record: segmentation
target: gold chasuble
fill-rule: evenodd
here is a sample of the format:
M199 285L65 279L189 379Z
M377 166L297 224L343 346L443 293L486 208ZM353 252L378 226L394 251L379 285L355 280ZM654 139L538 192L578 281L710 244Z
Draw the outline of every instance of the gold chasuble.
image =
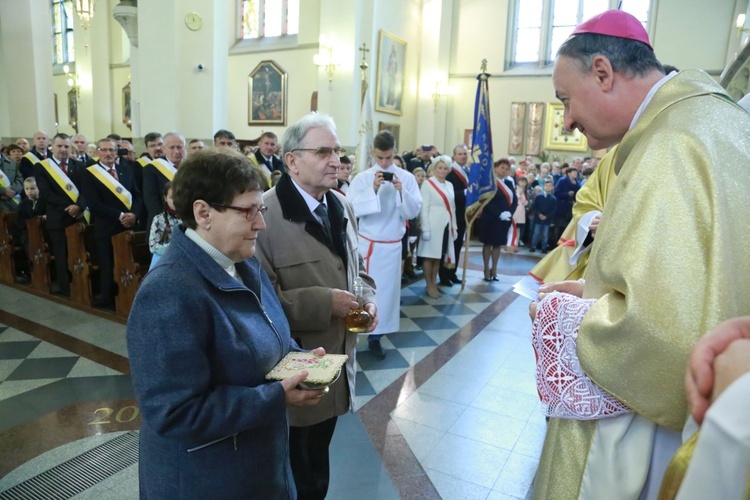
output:
M750 232L742 221L750 191L750 116L732 101L710 76L699 70L685 70L668 80L653 96L635 125L622 139L613 162L617 178L606 204L586 272L584 297L597 299L581 323L577 343L577 354L585 374L636 413L595 421L551 419L534 488L534 498L593 498L602 477L615 477L605 498L638 498L645 480L656 426L681 431L689 414L683 382L689 353L696 340L721 320L750 314L750 260L745 249L750 248ZM622 435L607 435L620 418L632 423ZM622 467L615 476L608 476L607 466L624 462L634 467ZM601 442L609 442L608 454L601 454ZM639 427L635 442L629 431Z
M577 193L575 203L572 210L573 216L570 222L561 236L561 242L529 272L533 277L546 283L567 280L576 280L583 277L586 268L590 253L581 254L578 259L576 265L571 265L569 261L576 247L580 242L575 241L578 223L583 216L592 211L599 211L603 212L606 201L616 178L613 159L618 147L614 146L601 160L598 167Z

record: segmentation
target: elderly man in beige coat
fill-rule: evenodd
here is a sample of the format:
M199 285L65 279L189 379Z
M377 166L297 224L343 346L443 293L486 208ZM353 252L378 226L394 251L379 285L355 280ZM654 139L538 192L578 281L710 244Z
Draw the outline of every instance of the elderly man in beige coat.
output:
M357 222L351 205L344 196L336 193L340 146L333 120L327 116L311 112L289 128L282 139L286 170L275 187L264 194L263 199L268 208L266 215L267 230L258 235L258 257L269 276L287 316L293 337L304 350L322 345L327 353L345 354L349 356L346 369L316 407L289 409L290 427L290 459L299 499L322 499L326 496L329 480L328 450L338 416L353 408L354 395L356 334L346 332L345 317L359 305L352 291L354 278L360 277L365 283L363 297L364 308L374 318L367 332L374 330L377 323L377 310L374 301L374 281L365 273L363 261L358 249Z

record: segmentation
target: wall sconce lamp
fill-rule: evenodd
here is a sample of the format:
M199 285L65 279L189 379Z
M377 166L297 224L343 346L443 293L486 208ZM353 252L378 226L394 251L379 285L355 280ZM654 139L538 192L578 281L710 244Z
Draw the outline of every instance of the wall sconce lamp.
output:
M63 70L67 78L67 83L70 88L75 90L76 97L79 98L80 96L80 87L78 84L78 80L77 75L70 72L70 68L67 64L63 66Z
M329 84L331 86L336 68L339 64L335 59L333 53L333 46L325 46L321 45L319 53L314 55L313 61L316 66L323 68L328 77Z
M750 28L745 28L746 14L742 13L737 16L736 22L736 26L738 34L742 34L741 33L750 31Z
M94 15L94 0L75 0L75 9L81 21L81 25L84 30L88 29L90 22Z
M439 80L435 85L435 92L431 95L434 103L434 108L436 112L438 103L440 99L449 96L450 90L448 86L444 82Z

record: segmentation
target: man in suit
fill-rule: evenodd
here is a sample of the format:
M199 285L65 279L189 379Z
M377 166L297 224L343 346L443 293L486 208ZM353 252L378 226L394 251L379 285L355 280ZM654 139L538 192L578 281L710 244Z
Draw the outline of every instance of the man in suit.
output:
M219 129L214 135L214 147L219 148L223 147L237 150L238 148L235 135L231 132L224 129Z
M16 139L15 144L22 148L23 152L23 154L25 154L29 151L30 147L29 142L26 138L22 137L20 137Z
M420 167L427 171L431 163L433 157L438 156L438 152L436 147L431 145L425 145L415 150L415 156L409 159L406 168L409 172L413 172L415 168Z
M13 212L17 210L18 203L20 202L20 193L23 192L23 179L21 174L18 169L16 161L2 154L3 145L0 137L0 212Z
M85 167L87 167L96 163L92 156L86 153L86 148L88 144L86 137L80 133L73 136L72 141L74 146L74 150L71 155L72 158Z
M463 144L454 146L452 159L451 170L446 178L454 187L456 213L456 220L457 238L453 241L455 256L455 262L456 266L452 269L446 268L441 261L441 265L439 270L440 286L451 286L462 282L457 276L460 253L466 228L465 212L466 208L466 196L465 192L468 186L468 148Z
M258 149L251 158L255 164L259 166L265 171L267 175L276 170L283 171L284 164L275 154L277 146L277 136L272 132L264 132L259 139Z
M52 291L66 296L70 294L68 269L67 264L67 242L65 232L65 228L79 221L83 221L83 214L85 206L80 193L82 167L74 160L69 159L72 147L70 135L59 133L53 137L52 155L48 158L33 165L33 177L36 177L40 200L46 208L46 226L50 236L55 262L57 288Z
M81 175L83 195L86 199L94 221L94 231L99 262L102 303L103 307L112 307L115 293L115 284L113 278L114 259L112 241L112 236L129 229L134 229L138 221L143 219L144 210L140 193L137 189L131 163L123 160L116 165L117 145L110 139L102 139L96 144L100 162L88 167Z
M351 205L344 196L336 192L340 145L333 120L328 116L311 113L289 128L284 136L284 155L288 168L275 187L265 193L263 199L268 208L266 230L258 234L257 254L276 291L290 325L292 336L304 350L322 345L328 353L349 355L344 371L316 407L288 408L290 423L290 460L299 499L322 499L326 496L329 480L328 448L338 417L350 409L354 394L356 333L346 332L345 317L359 305L351 291L355 277L364 280L363 305L374 319L368 331L374 329L377 323L377 311L374 301L374 282L365 272L363 261L358 250L357 222Z
M46 159L49 155L48 147L49 143L48 137L46 133L42 131L38 131L34 134L33 141L34 145L23 157L19 169L23 178L34 176L34 166L38 163Z
M163 145L166 156L162 158L156 158L143 169L143 200L147 213L147 221L145 229L150 232L152 218L163 210L163 198L162 193L164 185L172 180L180 164L185 157L186 145L185 137L181 133L172 131L163 136Z

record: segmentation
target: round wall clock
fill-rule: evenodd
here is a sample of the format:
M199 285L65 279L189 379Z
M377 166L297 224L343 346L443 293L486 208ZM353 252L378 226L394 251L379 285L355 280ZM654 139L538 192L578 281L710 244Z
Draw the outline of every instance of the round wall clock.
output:
M185 23L187 27L191 30L195 31L199 30L202 26L202 19L200 15L194 12L190 12L185 17Z

